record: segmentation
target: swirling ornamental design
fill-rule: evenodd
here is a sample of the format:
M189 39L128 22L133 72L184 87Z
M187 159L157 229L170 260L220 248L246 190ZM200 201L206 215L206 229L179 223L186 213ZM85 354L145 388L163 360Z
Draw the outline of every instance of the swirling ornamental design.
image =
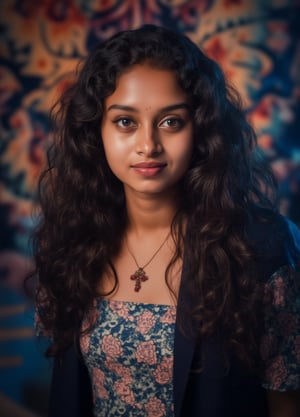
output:
M6 299L0 299L0 304L6 304L10 299L14 306L22 304L22 295L21 283L27 270L31 267L29 236L35 221L33 214L37 179L45 163L45 154L52 137L47 114L51 105L72 79L77 64L96 43L121 30L137 27L144 23L153 23L177 29L183 32L221 64L227 76L240 92L243 98L245 111L258 133L259 143L271 160L280 183L281 211L300 223L298 211L300 182L299 164L300 158L299 130L300 54L299 28L300 6L297 0L100 0L1 0L0 5L0 110L1 117L0 132L0 271L0 286L6 289ZM0 391L21 403L20 393L21 376L39 379L34 370L28 371L26 364L32 355L21 349L18 358L9 356L11 344L24 340L32 341L32 331L24 332L24 325L16 320L18 328L0 350L0 367L7 370L9 376L15 379L15 391L9 390L0 380ZM7 324L8 316L3 313L0 317L0 329ZM1 357L8 358L10 365L4 366ZM19 308L10 310L11 316ZM15 294L19 297L16 303Z

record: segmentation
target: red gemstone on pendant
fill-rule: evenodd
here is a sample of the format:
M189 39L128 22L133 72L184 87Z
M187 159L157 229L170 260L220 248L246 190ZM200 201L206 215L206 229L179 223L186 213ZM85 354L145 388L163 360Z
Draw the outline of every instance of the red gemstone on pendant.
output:
M135 280L136 282L134 290L137 292L141 289L141 282L144 282L148 280L148 278L145 272L142 268L138 268L138 270L132 275L130 277L131 280Z

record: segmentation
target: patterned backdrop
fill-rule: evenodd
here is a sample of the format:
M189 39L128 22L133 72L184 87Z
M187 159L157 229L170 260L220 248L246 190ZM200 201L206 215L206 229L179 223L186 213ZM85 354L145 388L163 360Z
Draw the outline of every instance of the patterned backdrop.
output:
M45 163L45 152L51 140L48 112L55 99L72 79L73 72L79 59L85 56L96 42L100 42L120 30L137 27L144 23L154 23L181 30L222 65L226 75L242 94L245 112L257 131L259 143L271 161L279 182L280 210L299 224L300 156L299 130L300 126L300 46L299 37L300 0L83 0L0 0L0 110L1 114L0 135L0 380L0 405L5 416L32 415L29 410L35 410L40 416L45 414L50 365L42 356L43 346L35 341L33 333L33 309L21 286L26 273L32 266L30 236L38 211L34 203L37 179Z

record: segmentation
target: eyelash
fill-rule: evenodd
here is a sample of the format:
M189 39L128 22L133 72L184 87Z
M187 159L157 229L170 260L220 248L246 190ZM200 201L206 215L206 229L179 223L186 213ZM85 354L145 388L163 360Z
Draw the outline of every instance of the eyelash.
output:
M122 129L130 129L135 126L135 124L133 120L128 117L121 117L117 119L112 122ZM170 117L166 119L165 119L161 122L160 122L158 126L162 126L164 123L169 122L173 123L176 122L176 126L165 126L173 130L178 130L184 126L185 122L182 118L176 117ZM124 126L123 123L125 121L131 125Z
M176 122L176 126L167 126L167 127L175 130L179 129L184 126L185 123L184 120L178 117L169 117L160 123L160 125L165 124L163 123L169 122L173 123Z
M133 127L131 126L125 126L120 124L120 122L127 121L129 121L131 125L135 123L130 118L126 117L121 117L113 121L114 125L115 124L119 127L127 129Z

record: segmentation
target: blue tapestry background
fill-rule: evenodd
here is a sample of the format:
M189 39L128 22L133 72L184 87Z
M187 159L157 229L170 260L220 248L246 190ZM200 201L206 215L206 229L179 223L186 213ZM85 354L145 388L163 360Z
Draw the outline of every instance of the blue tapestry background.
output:
M38 211L34 203L38 177L45 163L45 152L52 139L48 121L48 112L55 99L71 80L77 62L98 42L121 30L137 27L144 23L154 23L181 30L221 64L226 75L242 94L245 112L257 131L259 143L271 161L280 185L280 211L299 224L300 156L300 47L299 36L300 0L170 0L72 0L1 0L0 5L0 159L0 398L1 416L19 416L45 415L49 383L50 365L42 356L43 346L35 341L33 329L33 306L23 290L23 279L32 267L30 236Z

